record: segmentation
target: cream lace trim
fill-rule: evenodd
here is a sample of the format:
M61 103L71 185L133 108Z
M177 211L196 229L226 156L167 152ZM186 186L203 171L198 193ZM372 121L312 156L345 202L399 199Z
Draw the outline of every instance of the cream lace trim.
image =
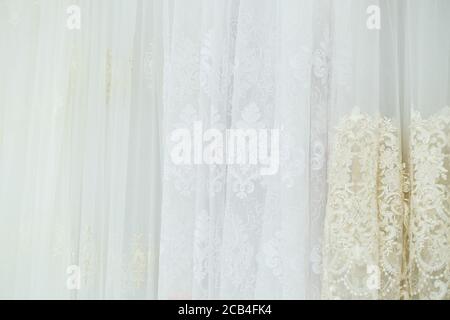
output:
M329 170L329 188L324 240L324 269L322 295L326 299L366 299L449 298L450 234L449 214L450 210L448 196L450 185L447 181L447 170L449 166L450 113L445 112L425 120L415 111L411 126L410 173L406 172L402 157L399 128L386 118L374 118L356 111L343 119L337 129Z
M409 233L410 241L409 277L411 297L415 299L450 299L450 206L449 198L450 184L448 173L450 166L450 109L446 108L439 114L424 120L418 112L413 113L411 132L411 212Z

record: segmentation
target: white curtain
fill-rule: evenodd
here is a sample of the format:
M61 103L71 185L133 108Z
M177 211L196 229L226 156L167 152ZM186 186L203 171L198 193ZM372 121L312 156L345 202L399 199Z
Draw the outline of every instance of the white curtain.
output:
M157 298L161 190L160 181L161 172L159 134L162 99L162 18L162 1L24 1L1 1L1 110L0 192L1 232L0 296L18 298ZM81 28L72 30L66 25L70 15L66 10L76 4L81 10ZM80 290L69 290L66 284L72 273L70 266L79 266L81 277Z
M328 179L328 193L324 240L322 297L329 299L450 299L450 223L449 200L450 184L448 179L449 135L450 113L449 52L450 6L448 1L362 1L358 3L343 0L337 8L334 43L331 111L334 116L331 122L335 127L330 129L331 136ZM365 27L360 12L374 3L379 6L381 13L381 28L378 33Z
M446 0L188 0L0 0L0 247L0 298L89 299L351 299L450 298L450 224L447 175L450 138L450 83L450 3ZM176 165L171 158L173 131L182 128L192 128L198 122L213 129L276 129L280 131L279 168L275 175L261 175L258 165L217 164L213 165ZM79 8L80 28L69 28L68 22L73 16ZM81 279L76 288L70 286L78 271ZM377 29L377 9L381 19Z
M272 176L261 176L258 166L229 165L197 166L179 166L173 164L167 152L164 164L164 172L161 231L161 250L159 264L159 298L296 298L319 297L320 239L324 211L326 130L328 83L329 25L330 6L328 2L254 0L250 1L182 1L174 3L170 42L167 49L165 70L164 137L170 137L170 132L180 127L192 128L193 122L199 120L207 126L218 128L281 128L279 173ZM166 144L171 151L172 144L168 140Z

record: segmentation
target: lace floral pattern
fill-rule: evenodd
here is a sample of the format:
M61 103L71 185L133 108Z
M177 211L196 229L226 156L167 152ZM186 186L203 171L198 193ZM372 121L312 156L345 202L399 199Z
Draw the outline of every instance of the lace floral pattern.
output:
M413 110L410 130L409 175L402 164L398 130L389 119L376 119L355 111L351 116L344 118L337 130L334 148L330 164L328 204L325 231L323 298L332 298L415 299L449 299L450 265L450 228L448 176L450 148L450 109L447 107L437 114L424 119L419 112Z
M400 149L399 132L388 119L374 119L355 110L351 116L344 118L337 130L334 148L329 170L329 189L325 230L323 293L324 299L384 299L397 298L400 293L401 283L403 219L402 168Z
M427 119L423 119L420 113L414 112L412 117L411 130L411 200L409 270L411 298L416 299L450 299L450 212L448 171L450 167L449 157L450 153L449 145L450 131L450 110L447 106L442 112Z

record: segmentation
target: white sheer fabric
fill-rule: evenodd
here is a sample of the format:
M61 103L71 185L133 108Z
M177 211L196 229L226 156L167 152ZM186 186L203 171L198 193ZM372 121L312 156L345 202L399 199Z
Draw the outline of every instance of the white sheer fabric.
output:
M162 1L24 1L0 1L1 42L0 127L0 181L1 242L0 297L21 298L157 298L160 207L160 155L159 132L162 98L162 64ZM67 26L67 8L74 4L81 8L81 30L70 30ZM82 278L79 290L69 290L66 284L71 274L65 273L71 265L79 266Z
M449 80L449 45L450 9L448 1L439 0L426 2L411 0L407 1L381 1L377 3L382 13L381 28L378 32L365 28L358 13L363 9L352 1L342 2L336 7L335 43L331 109L336 116L330 155L328 159L330 169L325 234L323 297L333 299L397 299L401 298L424 299L449 299L450 285L449 269L450 263L448 194L450 186L447 179L448 168ZM360 5L364 8L375 2L360 1Z
M169 137L171 131L182 126L190 128L197 119L215 128L282 128L280 167L276 176L260 176L258 166L175 166L167 155L165 163L162 216L159 297L166 298L302 298L319 296L320 248L320 236L325 199L311 194L324 194L325 182L326 118L329 36L329 3L311 1L223 1L218 5L209 1L176 2L174 7L171 43L166 58L166 103L164 107L165 136Z
M450 34L446 31L450 30L450 3L446 1L433 1L427 4L417 1L412 1L408 3L408 11L406 45L408 72L405 78L407 103L411 105L410 119L411 123L409 153L409 167L411 179L411 208L409 224L409 258L408 262L410 294L413 299L450 299L450 210L449 206L450 178L448 174L450 167L449 159L450 153L450 108Z
M102 299L106 298L219 299L409 298L448 298L450 281L450 236L447 171L450 115L444 107L450 104L449 82L450 68L450 8L448 0L218 0L73 0L0 0L0 284L0 298ZM262 176L257 165L175 165L170 156L173 130L192 127L196 121L216 129L247 128L280 130L280 166L276 175ZM81 9L81 29L67 28L68 8L74 4ZM80 267L81 285L76 291L67 287L69 266ZM381 29L370 29L367 25L369 7L381 10ZM427 215L435 217L431 223L422 217ZM431 172L430 180L420 180Z

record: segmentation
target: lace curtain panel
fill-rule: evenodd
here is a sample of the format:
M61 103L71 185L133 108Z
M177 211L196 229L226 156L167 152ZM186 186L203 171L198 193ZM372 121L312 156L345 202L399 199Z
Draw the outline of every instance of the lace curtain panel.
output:
M450 6L449 0L124 0L0 0L0 298L61 299L450 299ZM205 157L212 144L200 150L195 134L210 134L209 141L228 141L232 131L255 132L272 142L265 150L268 162L252 163L252 153L236 162L218 161L221 156ZM177 153L181 132L192 132L192 153ZM216 145L228 155L231 148ZM257 160L264 155L259 144Z

